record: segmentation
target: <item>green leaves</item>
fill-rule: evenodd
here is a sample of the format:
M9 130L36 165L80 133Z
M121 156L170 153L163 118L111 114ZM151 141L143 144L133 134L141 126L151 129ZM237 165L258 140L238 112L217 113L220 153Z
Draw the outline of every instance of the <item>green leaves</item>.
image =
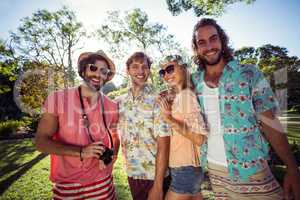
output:
M107 44L109 48L108 50L115 60L124 62L133 52L133 50L144 51L153 59L154 63L151 68L153 72L151 78L154 88L160 89L163 86L157 72L158 62L163 56L176 53L183 55L186 55L187 50L184 49L175 39L174 35L167 33L167 29L164 25L150 21L148 14L139 9L133 9L121 14L120 11L110 11L104 24L97 30L96 34L100 40ZM123 92L120 88L121 93L117 91L111 94L114 97ZM125 79L122 85L127 85L129 79Z
M14 54L12 50L13 49L8 48L4 42L5 41L0 40L0 86L0 94L6 93L10 91L11 91L11 82L15 81L17 78L17 63L18 63L17 59L14 58Z
M9 86L5 85L0 85L0 94L1 94L11 91L11 88Z
M257 64L258 58L258 53L254 47L243 47L240 49L236 50L234 54L237 60L242 64L250 64L254 65Z
M36 11L32 16L23 18L19 27L15 33L11 32L12 44L17 54L25 60L29 60L37 62L45 62L59 70L64 74L64 84L66 88L69 85L73 85L75 80L75 72L72 65L72 59L69 59L76 48L81 44L81 40L87 35L81 24L77 20L74 12L66 7L63 8L55 12L51 12L45 9Z
M222 15L225 11L227 6L239 2L243 2L247 4L251 4L256 0L166 0L167 5L169 10L174 16L178 15L184 11L187 11L191 9L193 10L195 15L198 17L206 15L214 16L218 16Z
M167 29L163 25L158 23L154 23L150 21L148 15L140 9L134 9L128 11L124 13L120 13L119 11L112 11L108 12L106 23L101 26L97 31L96 34L100 40L106 43L109 47L109 52L117 59L124 60L126 56L132 53L131 49L139 49L148 53L151 53L151 57L160 57L171 52L178 51L181 49L180 45L175 41L175 37L172 35L167 33Z
M292 56L293 57L288 56L288 51L286 48L269 44L267 44L257 48L251 47L244 47L235 51L235 55L236 59L240 61L243 64L257 64L262 71L267 75L273 74L272 73L276 70L278 70L282 68L287 68L287 71L296 70L298 70L294 67L297 66L299 62L299 58Z

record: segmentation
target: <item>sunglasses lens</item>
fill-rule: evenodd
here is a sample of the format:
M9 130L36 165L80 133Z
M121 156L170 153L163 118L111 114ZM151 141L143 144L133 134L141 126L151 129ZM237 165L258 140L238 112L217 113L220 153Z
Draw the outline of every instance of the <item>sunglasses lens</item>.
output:
M159 72L160 77L165 77L163 76L167 73L168 74L172 74L174 71L174 65L170 65L168 66L164 69L161 69Z
M169 66L165 68L165 71L169 74L173 73L174 71L174 65L169 65Z
M100 71L102 75L109 75L110 74L110 70L106 68L100 68Z
M163 77L165 74L165 70L163 69L162 68L159 72L160 77Z
M100 68L100 72L101 74L107 76L105 75L110 75L111 73L111 71L107 68L101 68L99 67ZM90 71L95 72L99 69L98 68L97 66L93 65L89 65L89 67Z
M94 65L90 65L90 67L89 65L90 71L94 72L97 71L98 67Z

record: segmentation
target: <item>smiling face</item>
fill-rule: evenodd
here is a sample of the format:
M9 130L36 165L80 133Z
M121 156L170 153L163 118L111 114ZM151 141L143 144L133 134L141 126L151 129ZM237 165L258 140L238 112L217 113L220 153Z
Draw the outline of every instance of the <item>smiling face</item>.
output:
M86 67L85 71L83 74L84 81L86 82L87 86L91 88L93 90L99 91L104 84L106 82L109 70L107 63L103 60L97 60L92 64L87 64Z
M221 62L222 56L222 45L219 34L218 34L217 30L214 26L208 25L206 26L200 27L195 33L196 38L197 50L196 48L197 53L201 58L207 67L208 66L212 66L216 65Z
M127 67L127 72L131 79L132 85L135 86L139 87L144 86L150 74L150 68L146 59L133 59L132 63Z
M177 62L174 61L163 64L161 67L160 74L161 76L167 84L171 87L175 87L179 89L182 89L185 84L186 78L186 73L181 65L180 67ZM163 72L165 73L162 73Z

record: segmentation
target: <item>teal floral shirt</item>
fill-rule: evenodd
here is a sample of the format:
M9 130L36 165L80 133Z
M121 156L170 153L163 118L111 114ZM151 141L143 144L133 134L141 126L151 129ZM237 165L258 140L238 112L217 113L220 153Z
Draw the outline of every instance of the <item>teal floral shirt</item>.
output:
M223 74L220 79L218 89L219 91L221 127L223 131L223 136L225 148L225 152L229 175L234 181L247 181L250 176L262 169L266 166L266 162L269 154L269 146L260 130L257 117L259 113L272 109L275 113L278 112L278 105L271 88L268 82L256 66L250 65L240 65L237 61L233 60L226 65L224 69ZM204 110L203 98L202 94L204 81L204 70L197 70L192 76L201 110ZM206 155L208 146L207 143L201 146L201 161L202 165L207 163Z

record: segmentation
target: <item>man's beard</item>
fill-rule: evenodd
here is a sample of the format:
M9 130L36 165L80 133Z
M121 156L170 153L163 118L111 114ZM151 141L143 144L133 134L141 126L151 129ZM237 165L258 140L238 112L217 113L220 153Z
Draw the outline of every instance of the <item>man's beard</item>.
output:
M92 78L94 77L86 77L83 79L85 83L92 91L96 92L100 91L100 90L104 84L103 82L99 82L101 83L97 85L92 84L91 79Z
M223 55L222 51L218 51L218 54L216 58L210 61L204 56L199 56L200 59L202 63L206 66L210 66L218 64L221 60L223 56Z

